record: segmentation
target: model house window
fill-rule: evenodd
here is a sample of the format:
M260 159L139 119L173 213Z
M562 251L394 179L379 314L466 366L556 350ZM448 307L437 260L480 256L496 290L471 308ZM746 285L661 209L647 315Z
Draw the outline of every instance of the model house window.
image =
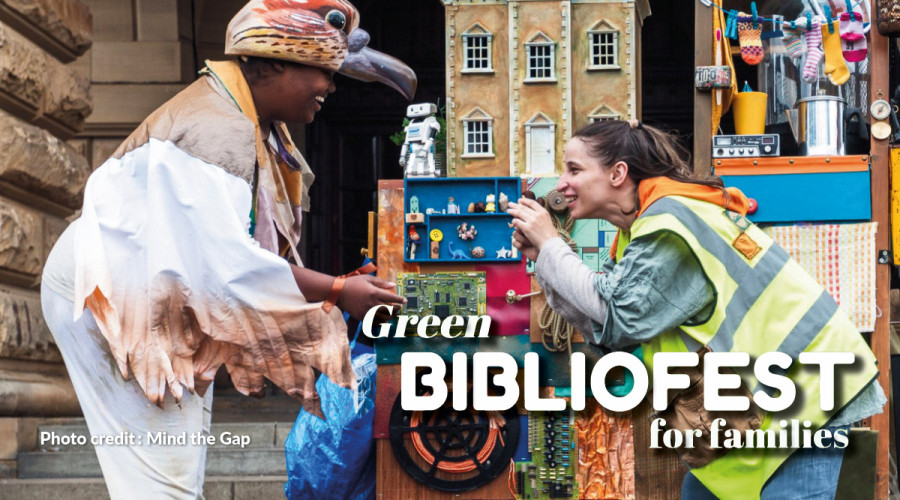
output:
M555 66L554 61L555 47L555 43L544 34L539 32L526 43L527 61L527 72L525 82L540 82L555 81Z
M462 34L463 48L463 57L464 61L462 71L464 73L486 73L493 72L491 57L492 34L480 25L476 23Z
M528 173L532 175L553 175L556 169L555 146L555 124L545 113L538 113L525 123L526 141L526 168Z
M588 69L600 70L613 69L620 69L618 61L618 46L619 32L615 28L605 21L601 20L588 31L588 35L590 48L590 60L588 65Z
M462 120L464 136L464 150L462 156L463 158L482 157L494 157L493 148L492 118L479 108L475 108L474 110L463 117Z
M593 123L599 121L606 121L617 120L621 119L622 115L608 106L603 104L592 112L588 117L590 122Z

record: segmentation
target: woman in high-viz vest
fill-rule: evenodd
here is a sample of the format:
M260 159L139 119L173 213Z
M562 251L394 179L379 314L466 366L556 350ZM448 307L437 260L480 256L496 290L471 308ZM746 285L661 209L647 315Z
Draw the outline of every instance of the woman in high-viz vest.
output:
M877 382L875 357L852 322L825 290L758 227L745 218L750 201L737 189L725 188L720 178L695 179L677 143L668 135L635 120L595 122L576 132L565 148L565 167L556 189L565 196L573 219L603 218L618 227L617 239L601 272L591 272L559 236L546 210L533 200L523 199L509 207L514 218L516 246L536 264L536 276L550 304L593 343L618 350L641 344L643 361L650 366L656 352L697 352L701 367L690 372L690 388L668 393L669 406L659 413L668 427L701 432L695 449L679 449L682 460L691 468L682 485L682 499L769 499L782 498L833 499L847 439L825 439L808 447L794 447L792 442L730 448L710 444L710 434L725 428L748 434L780 436L799 430L846 438L848 425L881 411L886 397ZM750 409L732 412L709 412L703 403L702 357L709 353L746 352L752 360L767 352L784 352L794 361L777 374L789 379L797 391L792 405L783 411L762 411L751 395L778 395L778 391L760 383L752 369L740 370L744 387L732 391L750 397ZM854 353L853 366L837 366L833 406L822 397L820 371L799 366L796 360L834 352ZM710 424L719 417L725 417L725 426Z

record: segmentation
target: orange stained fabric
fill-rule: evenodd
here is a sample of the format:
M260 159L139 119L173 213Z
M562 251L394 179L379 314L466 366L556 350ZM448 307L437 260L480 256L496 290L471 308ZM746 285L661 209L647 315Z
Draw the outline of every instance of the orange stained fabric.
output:
M269 297L264 286L251 290L229 270L185 268L185 276L160 273L134 277L134 269L120 270L126 259L119 246L102 247L104 227L98 221L97 209L110 210L100 202L104 195L95 193L86 197L76 250L75 299L91 311L109 344L117 366L126 379L134 377L151 402L161 406L167 390L180 401L183 389L203 394L214 377L218 367L225 364L238 391L250 395L262 395L265 390L264 376L304 403L304 407L313 414L322 415L315 385L317 369L339 385L351 388L355 383L350 361L345 325L340 310L322 311L321 303L306 303L298 290L296 303L286 300L282 292ZM220 80L252 123L256 124L255 107L237 63L212 63ZM275 160L266 149L257 126L256 150L269 175L266 179L277 180L282 169L270 167ZM224 114L213 107L232 108L231 102L212 100L202 116L196 115L197 123L216 123ZM287 202L272 206L279 230L291 227L294 220ZM162 116L172 114L171 104L157 110ZM160 143L175 142L172 137L155 137ZM156 229L167 226L151 219L147 221ZM197 87L194 92L214 92L211 87ZM290 278L280 279L291 289L296 286ZM102 176L115 176L117 171L103 170ZM206 144L215 134L200 135ZM246 134L250 130L233 128L229 131ZM279 125L276 133L289 137ZM179 127L170 127L173 134L180 131ZM261 180L260 189L266 188L266 182ZM293 149L288 140L282 140L285 145ZM285 192L283 182L277 192Z

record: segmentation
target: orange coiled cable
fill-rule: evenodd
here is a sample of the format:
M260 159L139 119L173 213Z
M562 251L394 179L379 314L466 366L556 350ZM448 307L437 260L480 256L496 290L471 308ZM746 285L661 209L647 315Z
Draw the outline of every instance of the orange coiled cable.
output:
M484 463L493 451L499 437L501 444L505 446L500 432L500 427L505 423L505 419L498 412L489 411L489 423L490 429L485 446L477 453L476 458L479 463ZM440 461L437 466L438 470L454 473L463 473L470 472L476 469L477 465L473 459L469 459L461 462L454 462ZM414 447L421 457L430 465L434 464L435 458L426 448L421 436L419 432L413 432L411 438ZM421 421L421 416L422 412L417 411L412 413L410 421L410 426L414 428L418 426Z

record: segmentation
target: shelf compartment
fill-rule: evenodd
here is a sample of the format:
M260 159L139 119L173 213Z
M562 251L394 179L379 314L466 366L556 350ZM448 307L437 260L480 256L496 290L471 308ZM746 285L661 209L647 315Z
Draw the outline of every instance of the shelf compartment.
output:
M516 177L474 177L466 178L406 179L404 185L404 200L406 214L416 210L424 215L424 223L405 224L405 248L404 257L406 262L427 263L444 263L515 262L520 261L521 257L498 257L498 252L505 250L512 252L512 216L500 211L500 193L505 194L512 202L519 198L521 191L521 180ZM495 212L468 213L468 206L479 201L487 203L488 194L494 196ZM435 229L440 230L443 234L438 258L430 258L430 232ZM478 232L474 240L462 240L458 235L457 227L464 222L475 226ZM415 232L420 236L414 259L410 259L409 227L415 224ZM486 251L483 258L471 257L471 249L481 246ZM460 213L450 213L449 202L450 197L459 208ZM461 253L468 258L453 258Z

